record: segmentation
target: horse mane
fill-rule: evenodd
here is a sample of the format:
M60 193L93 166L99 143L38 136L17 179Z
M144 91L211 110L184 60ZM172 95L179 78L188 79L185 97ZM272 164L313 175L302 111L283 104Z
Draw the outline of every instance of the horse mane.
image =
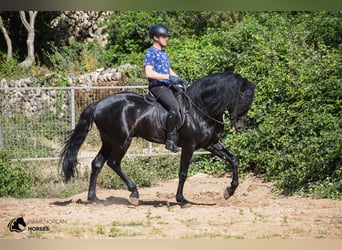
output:
M187 90L188 94L193 101L204 111L213 115L218 115L225 111L226 108L235 105L236 101L239 97L245 83L249 83L247 79L243 78L238 74L231 72L225 72L223 73L216 73L206 76L195 81Z

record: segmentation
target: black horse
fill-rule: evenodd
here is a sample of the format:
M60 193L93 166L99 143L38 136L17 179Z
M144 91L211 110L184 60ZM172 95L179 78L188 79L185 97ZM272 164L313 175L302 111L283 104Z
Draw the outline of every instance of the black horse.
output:
M88 196L88 201L97 199L95 194L97 177L105 162L118 174L125 183L130 191L129 202L135 205L139 205L139 195L136 185L121 169L121 161L130 145L132 137L140 137L156 143L165 143L165 130L161 124L156 122L158 118L157 109L162 113L166 112L159 104L153 105L146 102L143 96L129 92L122 92L107 97L86 107L80 117L77 125L65 142L61 155L61 161L66 181L74 176L77 163L77 154L88 133L93 121L94 121L99 131L102 142L102 147L93 161ZM209 75L196 81L182 94L186 97L182 100L190 102L190 110L186 113L184 122L179 131L179 137L178 146L182 147L179 174L179 182L176 197L177 202L182 206L190 204L183 196L183 188L187 175L190 161L195 150L203 148L230 163L233 171L231 186L225 189L224 198L228 199L234 192L238 185L238 163L234 156L227 151L219 142L224 130L223 116L227 109L232 128L240 133L245 127L246 117L253 100L255 84L235 73L226 72Z

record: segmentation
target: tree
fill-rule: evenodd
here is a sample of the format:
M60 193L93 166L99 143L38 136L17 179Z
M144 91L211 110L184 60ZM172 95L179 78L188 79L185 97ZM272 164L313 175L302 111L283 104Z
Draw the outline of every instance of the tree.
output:
M8 33L2 18L0 15L0 26L2 33L3 31L4 38L6 42L7 48L7 59L9 60L11 59L13 54L12 47L12 42L10 37Z
M20 66L27 67L33 64L34 60L34 47L35 31L34 29L35 19L37 15L38 11L29 11L29 21L27 20L25 11L20 11L20 18L22 22L28 33L27 39L26 44L27 42L27 56L24 61L20 63Z

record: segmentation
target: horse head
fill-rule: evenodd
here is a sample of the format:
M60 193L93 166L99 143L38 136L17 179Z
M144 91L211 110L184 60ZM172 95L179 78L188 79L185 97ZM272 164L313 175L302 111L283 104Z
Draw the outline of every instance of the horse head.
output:
M254 98L254 90L257 84L258 83L253 83L244 78L242 78L242 83L239 96L237 98L234 105L231 110L227 110L230 114L231 126L234 130L238 132L242 132L245 128L246 127L247 113L251 105Z

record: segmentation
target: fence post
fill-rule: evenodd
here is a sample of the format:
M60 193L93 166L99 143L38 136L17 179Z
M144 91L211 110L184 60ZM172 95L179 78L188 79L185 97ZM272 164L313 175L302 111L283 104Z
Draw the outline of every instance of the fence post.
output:
M148 153L151 154L152 154L152 142L148 142Z
M71 88L71 129L73 130L75 127L75 89L73 88Z
M0 150L4 149L3 148L3 141L2 128L2 124L0 121Z

